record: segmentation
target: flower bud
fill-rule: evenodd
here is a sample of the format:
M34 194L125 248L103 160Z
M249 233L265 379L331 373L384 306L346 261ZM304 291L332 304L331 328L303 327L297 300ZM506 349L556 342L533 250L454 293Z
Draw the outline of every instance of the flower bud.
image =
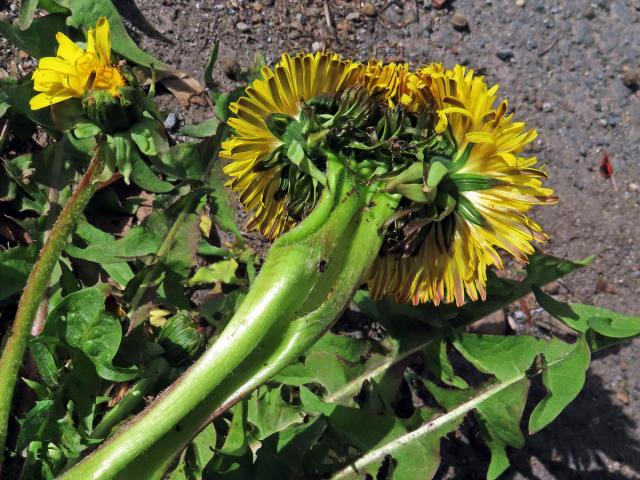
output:
M167 320L163 326L158 337L158 343L164 348L166 358L175 365L190 361L198 352L204 344L204 339L203 334L199 333L196 325L187 312L179 312Z
M118 87L115 96L109 90L89 88L82 97L83 110L86 116L106 133L113 133L125 130L142 119L142 115L144 107L144 96L135 79L127 70L120 70L127 83Z

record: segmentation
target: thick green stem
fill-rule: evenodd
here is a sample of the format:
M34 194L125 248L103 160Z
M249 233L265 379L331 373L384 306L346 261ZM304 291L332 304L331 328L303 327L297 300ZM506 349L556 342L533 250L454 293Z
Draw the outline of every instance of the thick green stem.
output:
M3 457L14 389L17 377L27 344L32 325L38 309L46 291L52 271L58 260L68 238L75 226L77 218L81 215L85 207L92 196L95 188L94 177L100 171L102 162L98 152L91 162L87 170L53 227L41 251L38 259L29 277L24 291L20 299L15 319L7 338L0 360L0 460Z
M283 368L297 359L326 332L347 305L373 261L382 241L381 227L397 206L397 199L386 195L373 196L372 207L365 209L354 224L356 228L351 236L342 238L336 249L336 254L307 300L304 310L298 313L293 320L287 319L272 330L235 372L207 397L169 433L163 437L116 478L120 480L134 480L144 474L148 480L161 480L172 462L200 430L216 417L223 413L279 372Z
M275 242L261 271L245 300L218 339L192 367L169 389L125 428L99 449L63 475L61 479L110 479L124 471L134 460L153 447L155 443L179 426L191 439L213 413L227 401L231 395L241 387L243 396L294 359L293 352L304 350L329 326L345 306L375 257L380 245L380 228L395 206L397 201L386 195L387 201L372 209L367 206L372 197L368 190L355 188L347 177L341 162L334 159L328 162L329 186L315 211L296 228ZM364 212L379 211L380 221L372 221ZM359 260L351 266L351 256ZM145 478L150 478L148 464Z

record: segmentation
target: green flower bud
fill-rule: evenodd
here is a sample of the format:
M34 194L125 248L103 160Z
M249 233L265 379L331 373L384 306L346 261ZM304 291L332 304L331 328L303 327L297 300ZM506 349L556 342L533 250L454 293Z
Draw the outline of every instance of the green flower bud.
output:
M204 338L202 334L198 332L196 325L187 312L179 312L167 320L163 326L158 337L158 343L164 348L166 358L175 365L188 362L195 356L204 344Z
M126 130L132 125L141 120L144 108L144 95L133 75L126 71L122 71L122 76L128 83L117 88L117 92L114 96L111 91L102 89L87 89L82 98L82 104L85 115L105 132L110 134Z

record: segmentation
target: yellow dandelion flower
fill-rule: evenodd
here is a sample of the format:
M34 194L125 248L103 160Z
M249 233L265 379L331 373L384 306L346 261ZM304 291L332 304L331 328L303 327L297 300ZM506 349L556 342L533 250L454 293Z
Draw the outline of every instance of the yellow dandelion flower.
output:
M504 267L497 249L502 249L521 262L527 262L527 256L533 253L532 241L544 242L547 238L539 225L525 214L535 205L556 203L552 190L541 185L546 173L535 166L537 158L520 156L522 149L537 137L536 130L526 130L524 122L512 122L512 114L507 115L507 101L502 101L495 108L498 86L488 87L484 78L460 66L447 70L438 64L426 66L408 80L412 108L435 108L437 116L435 131L450 142L449 160L444 162L447 172L437 190L442 200L430 217L420 214L415 204L405 205L404 214L399 212L395 230L391 228L386 247L372 269L368 283L373 298L390 296L399 302L423 303L427 301L464 303L465 297L474 300L485 297L487 266ZM445 155L446 148L440 148L438 155Z
M275 114L298 118L305 102L315 97L328 94L333 95L355 84L360 71L360 64L343 60L336 54L320 52L313 54L283 55L281 61L272 69L265 67L262 71L262 78L256 80L247 88L244 96L229 107L235 116L229 119L229 125L235 130L231 138L223 143L221 156L231 160L223 171L232 178L227 184L239 194L240 200L246 209L254 212L246 228L257 229L265 236L272 239L293 226L297 222L287 211L287 198L277 194L283 167L278 165L271 168L265 167L264 163L283 142L267 127L267 119Z
M40 59L38 66L32 77L34 82L34 91L41 92L30 100L30 106L32 110L44 108L71 98L80 98L88 89L103 90L107 91L114 97L118 95L118 88L125 85L125 81L118 68L111 64L111 46L109 34L109 25L106 17L101 17L98 21L95 30L89 29L86 50L82 49L64 34L59 32L56 37L59 44L56 57L45 57Z

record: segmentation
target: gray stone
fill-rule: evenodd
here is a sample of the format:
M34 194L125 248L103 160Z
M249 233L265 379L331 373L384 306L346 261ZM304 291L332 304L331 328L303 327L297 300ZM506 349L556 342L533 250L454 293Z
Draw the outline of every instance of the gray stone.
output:
M241 21L236 23L236 27L240 32L245 33L251 30L251 27L247 24L244 22Z
M178 124L178 120L176 114L172 112L170 112L164 121L164 125L166 129L170 132L173 132L177 130Z
M501 60L506 62L513 58L514 56L514 52L510 49L501 49L496 52L496 56Z
M467 30L469 26L466 18L462 13L458 12L456 12L453 16L451 20L451 23L455 30L462 31Z
M359 20L360 16L361 15L357 12L350 12L345 18L346 21L350 21L351 22Z

